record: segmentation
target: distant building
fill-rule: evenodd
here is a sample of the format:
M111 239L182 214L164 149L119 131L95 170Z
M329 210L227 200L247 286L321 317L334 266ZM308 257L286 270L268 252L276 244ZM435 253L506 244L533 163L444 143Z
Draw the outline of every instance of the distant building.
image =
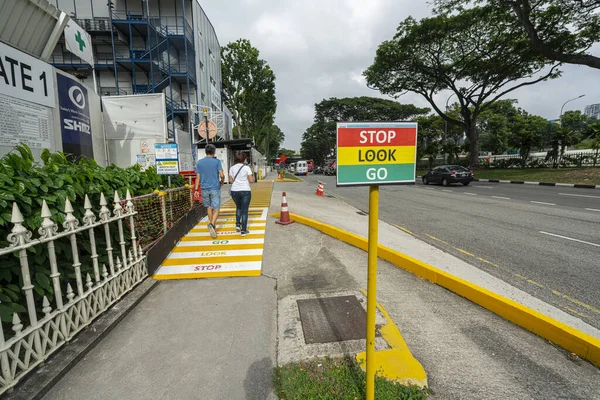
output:
M597 104L587 105L584 110L584 114L591 118L593 118L600 119L600 103Z

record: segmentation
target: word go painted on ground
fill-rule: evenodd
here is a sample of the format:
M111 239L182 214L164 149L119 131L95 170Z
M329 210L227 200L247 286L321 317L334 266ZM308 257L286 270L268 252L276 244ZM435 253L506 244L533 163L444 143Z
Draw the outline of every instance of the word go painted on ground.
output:
M417 123L409 122L354 122L354 123L337 123L337 185L360 186L365 186L387 184L407 184L415 182Z

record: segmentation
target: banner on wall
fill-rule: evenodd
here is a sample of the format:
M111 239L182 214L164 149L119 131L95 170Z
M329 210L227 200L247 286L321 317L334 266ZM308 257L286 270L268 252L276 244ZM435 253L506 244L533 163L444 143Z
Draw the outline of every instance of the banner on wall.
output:
M93 150L91 126L88 92L86 87L75 80L60 74L56 74L57 83L61 130L63 147L63 152L71 154L75 156L85 156L93 159Z

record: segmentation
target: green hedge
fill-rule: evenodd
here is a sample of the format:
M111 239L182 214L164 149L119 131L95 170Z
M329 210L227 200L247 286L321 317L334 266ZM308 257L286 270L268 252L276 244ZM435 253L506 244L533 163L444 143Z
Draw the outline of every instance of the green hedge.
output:
M167 177L158 175L153 167L142 172L138 165L123 169L117 166L101 167L93 159L83 158L72 160L65 153L42 151L42 164L35 161L31 151L26 145L20 145L12 152L0 158L0 249L8 246L7 237L13 226L10 222L13 202L17 203L25 219L24 225L36 238L42 221L41 214L42 202L46 201L52 213L52 220L59 225L60 232L65 218L64 208L67 197L72 202L75 216L82 223L84 196L88 194L96 217L100 209L100 192L104 193L112 213L112 201L116 190L123 199L128 189L134 195L142 195L167 186ZM13 312L18 312L22 320L27 319L19 259L14 255L0 256L0 318L5 322L11 321ZM31 247L28 251L31 276L37 304L41 304L44 294L55 308L46 245ZM69 238L63 238L55 242L62 288L64 297L67 281L76 290L71 248ZM89 234L77 234L77 239L84 280L88 272L93 277ZM109 262L104 252L106 243L103 229L95 228L100 268ZM118 249L118 233L115 225L112 240L113 248ZM172 178L172 186L183 186L183 179L179 176Z

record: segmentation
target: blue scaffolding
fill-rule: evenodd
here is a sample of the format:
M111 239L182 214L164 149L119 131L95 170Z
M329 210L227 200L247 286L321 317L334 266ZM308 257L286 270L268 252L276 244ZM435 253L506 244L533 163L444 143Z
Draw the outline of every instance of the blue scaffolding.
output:
M115 77L115 87L107 88L101 87L99 94L104 95L144 94L165 92L167 121L169 125L169 136L175 140L175 117L179 115L184 125L191 129L195 121L190 121L191 92L194 88L197 96L197 88L194 31L186 19L185 10L185 0L182 0L183 14L175 17L149 15L149 11L110 10L110 18L75 19L93 38L101 36L107 39L109 34L112 53L103 53L95 52L95 71L110 71ZM68 56L63 50L63 56L58 59L53 58L52 63L55 67L66 70L87 69L88 65L74 55ZM131 74L132 84L130 91L119 87L119 73ZM174 97L173 84L180 84L182 96ZM117 45L122 49L127 45L128 51L117 51ZM183 93L188 98L183 100Z

